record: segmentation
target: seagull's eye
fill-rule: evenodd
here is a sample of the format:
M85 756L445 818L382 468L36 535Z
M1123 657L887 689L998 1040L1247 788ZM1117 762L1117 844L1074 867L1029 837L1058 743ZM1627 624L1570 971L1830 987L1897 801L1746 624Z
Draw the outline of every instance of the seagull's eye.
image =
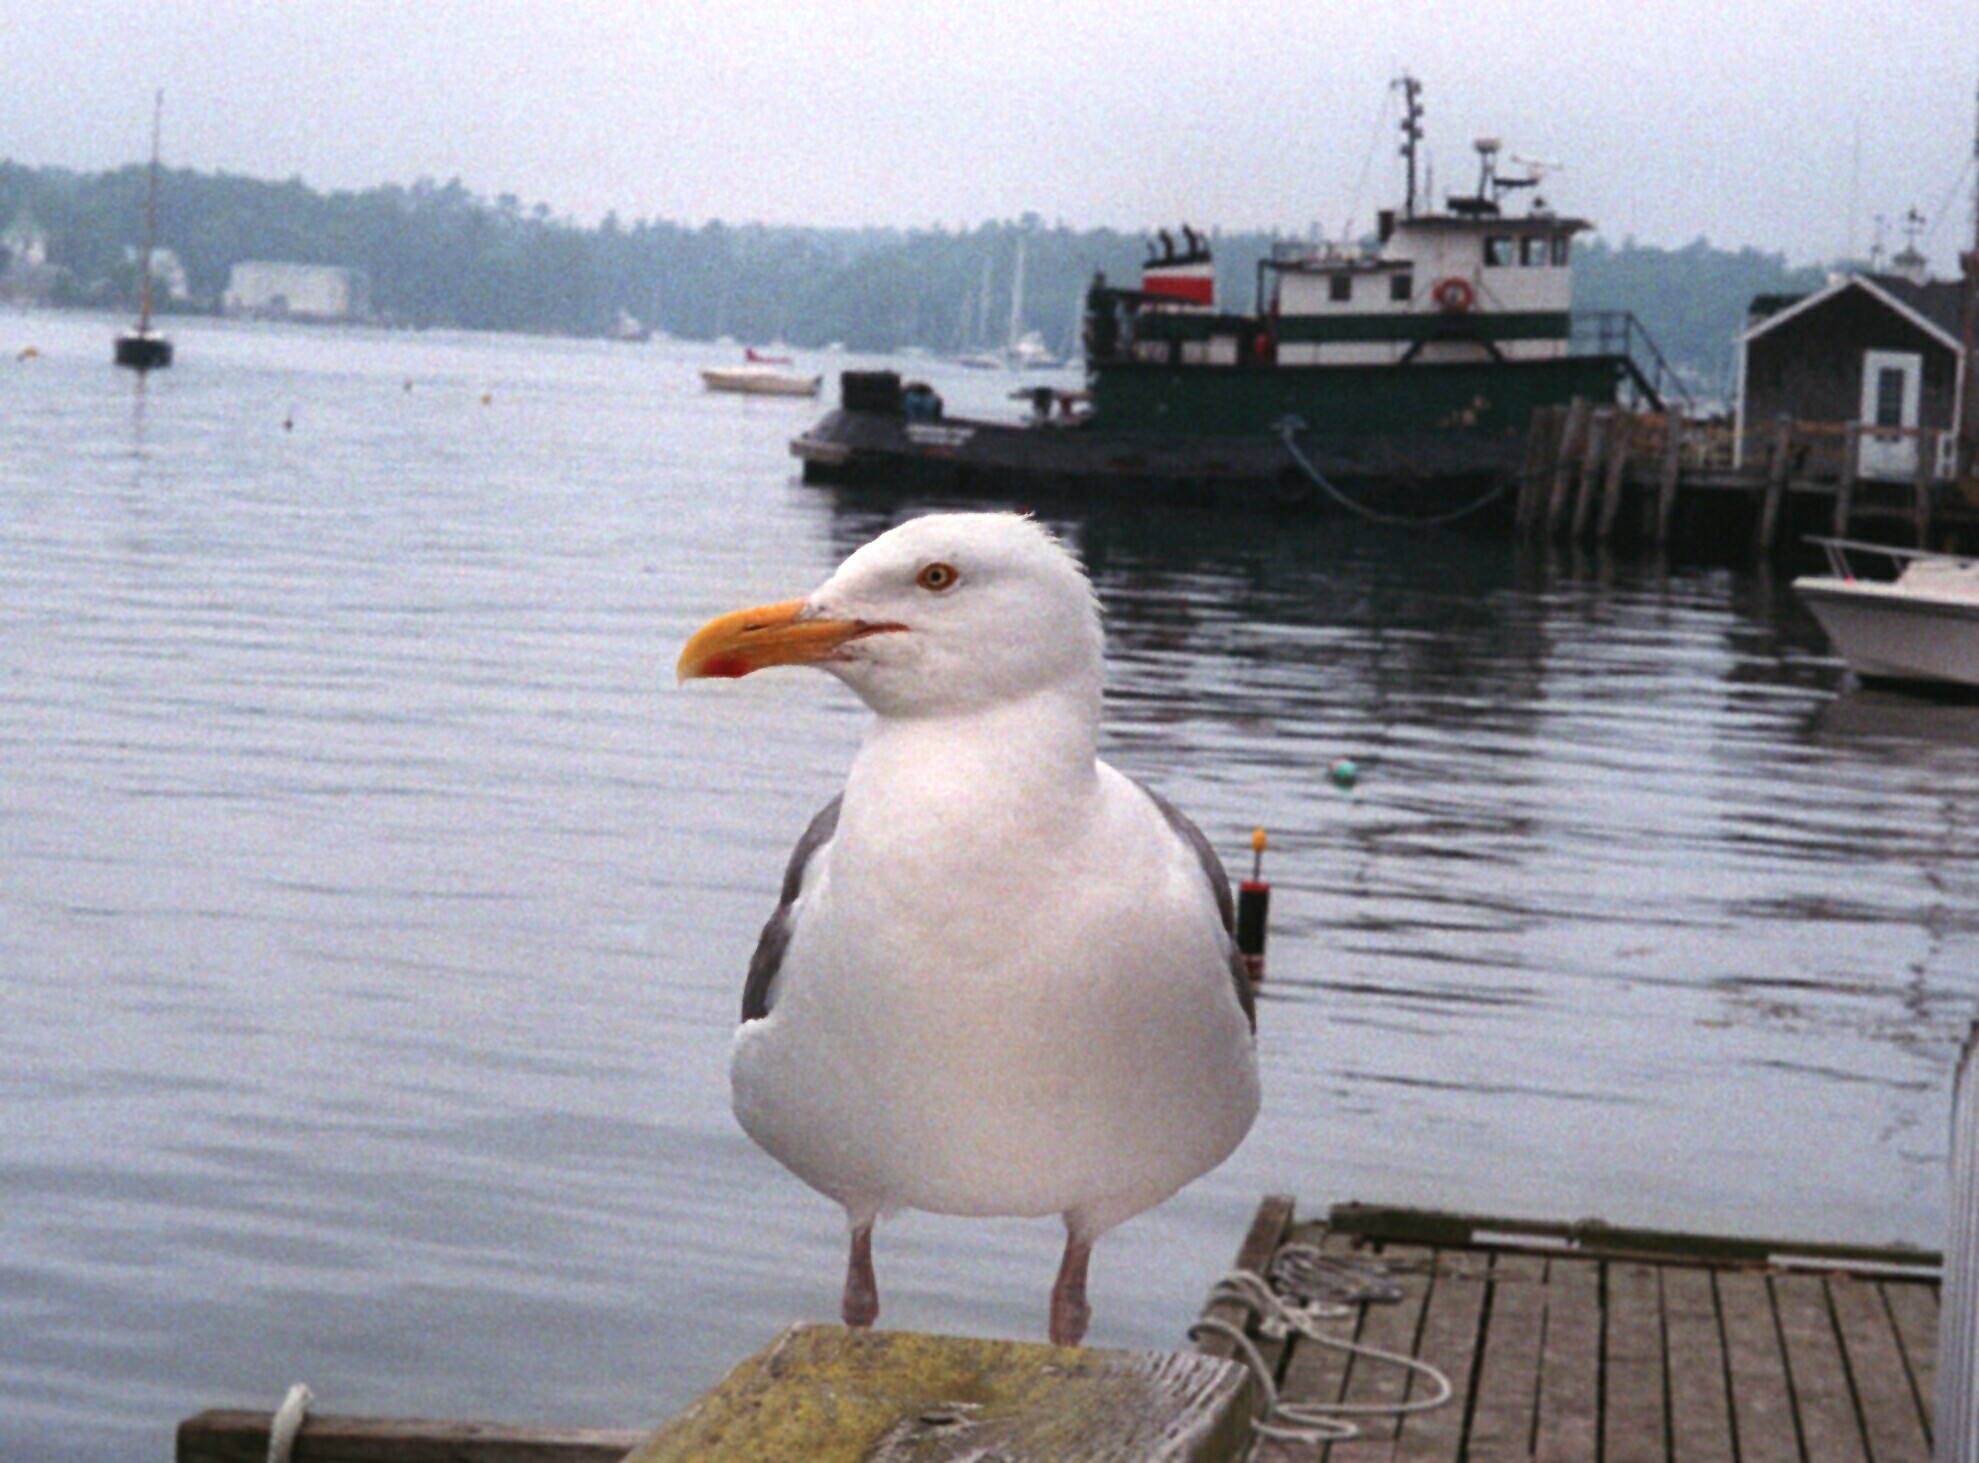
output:
M917 576L917 585L926 590L939 593L952 588L959 580L958 570L944 562L932 562L923 567Z

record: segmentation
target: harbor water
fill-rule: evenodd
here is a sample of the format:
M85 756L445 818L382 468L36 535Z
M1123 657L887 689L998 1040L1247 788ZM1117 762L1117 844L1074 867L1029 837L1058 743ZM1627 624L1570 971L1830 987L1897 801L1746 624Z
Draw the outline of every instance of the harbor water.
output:
M797 670L676 689L671 668L684 635L714 612L800 593L915 504L802 486L786 441L829 403L709 395L696 374L741 349L172 322L179 364L141 383L109 366L110 319L0 314L0 1459L163 1459L176 1419L209 1406L271 1407L303 1380L326 1412L639 1427L668 1416L792 1320L834 1318L845 1242L839 1213L753 1148L729 1117L725 1065L745 965L793 839L842 779L865 714L829 677ZM1095 1253L1093 1344L1174 1347L1265 1191L1294 1191L1308 1212L1345 1198L1817 1239L1939 1242L1951 1064L1979 994L1979 707L1854 686L1781 580L1748 570L1554 558L1462 533L1411 534L1345 521L1036 504L1092 569L1109 628L1107 756L1187 808L1241 872L1253 826L1270 830L1275 919L1260 1024L1266 1107L1247 1145L1221 1170L1106 1238ZM902 1216L877 1234L883 1325L1041 1339L1061 1234L1052 1223ZM806 370L904 365L961 406L1014 414L1011 377L845 355L799 359Z

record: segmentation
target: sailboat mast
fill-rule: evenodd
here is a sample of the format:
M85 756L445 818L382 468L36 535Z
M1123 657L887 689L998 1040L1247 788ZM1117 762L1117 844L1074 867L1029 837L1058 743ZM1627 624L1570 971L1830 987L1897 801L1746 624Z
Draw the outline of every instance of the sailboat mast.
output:
M1011 351L1015 350L1021 333L1025 272L1026 239L1020 234L1017 240L1013 274L1009 329L1007 346Z
M155 95L153 133L145 219L145 233L140 286L140 331L149 330L152 310L152 264L156 232L156 209L158 185L163 93L161 88Z

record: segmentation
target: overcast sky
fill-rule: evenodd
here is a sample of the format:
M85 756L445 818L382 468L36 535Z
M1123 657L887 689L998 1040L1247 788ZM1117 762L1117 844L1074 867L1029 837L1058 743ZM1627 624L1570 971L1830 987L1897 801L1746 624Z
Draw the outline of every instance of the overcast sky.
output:
M664 0L644 4L415 0L410 3L101 3L97 0L0 0L0 157L93 170L143 158L152 89L165 88L167 163L345 188L456 176L485 197L509 191L576 217L959 226L1036 211L1048 221L1138 229L1180 221L1231 228L1363 225L1399 188L1390 79L1405 66L1422 79L1438 192L1473 180L1472 137L1501 135L1508 153L1561 164L1548 192L1559 210L1592 218L1609 240L1763 246L1805 263L1871 247L1878 213L1895 222L1913 206L1929 217L1922 245L1943 273L1972 235L1972 157L1979 69L1979 0L1782 0L1438 0L969 0Z

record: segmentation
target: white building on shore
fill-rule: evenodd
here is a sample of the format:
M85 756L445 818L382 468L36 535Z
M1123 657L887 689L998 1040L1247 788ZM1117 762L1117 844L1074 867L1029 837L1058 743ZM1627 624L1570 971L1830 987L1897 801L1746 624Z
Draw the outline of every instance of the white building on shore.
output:
M348 321L369 319L371 312L369 279L362 270L342 267L281 262L243 261L232 266L221 304L225 314L318 321Z

